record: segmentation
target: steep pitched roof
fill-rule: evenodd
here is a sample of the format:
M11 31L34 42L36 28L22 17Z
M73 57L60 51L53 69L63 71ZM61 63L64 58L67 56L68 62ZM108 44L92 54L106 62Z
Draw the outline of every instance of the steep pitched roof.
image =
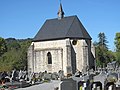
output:
M50 40L62 39L66 38L77 39L90 39L90 40L92 39L82 24L77 17L78 16L68 16L70 17L65 17L59 20L58 18L54 19L46 20L46 21L36 35L33 40L33 41L37 41Z

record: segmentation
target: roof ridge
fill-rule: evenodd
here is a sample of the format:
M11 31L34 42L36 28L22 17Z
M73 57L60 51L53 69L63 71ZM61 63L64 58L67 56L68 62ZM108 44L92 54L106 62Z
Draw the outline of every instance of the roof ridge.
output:
M57 19L58 21L58 18L51 18L53 19L49 18L45 20L47 21L52 20L56 20ZM75 17L77 15L73 15L71 16L66 16L63 18L62 19L71 17Z
M67 33L64 35L67 36L68 32L69 34L70 28L71 28L73 23L75 19L75 15L74 18L69 28Z
M80 22L78 23L82 25L82 27L80 26L81 29L85 29L83 30L81 30L81 31L84 36L85 33L83 32L85 32L90 36L85 27L84 26L79 19L79 18L76 19ZM90 38L91 38L92 37L90 37Z

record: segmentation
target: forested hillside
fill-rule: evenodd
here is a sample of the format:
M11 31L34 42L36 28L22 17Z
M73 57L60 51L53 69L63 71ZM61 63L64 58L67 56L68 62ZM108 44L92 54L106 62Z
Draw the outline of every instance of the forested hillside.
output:
M29 39L21 39L9 38L5 39L0 37L0 71L10 71L15 68L16 69L20 69L18 70L22 69L26 69L27 67L26 68L27 64L27 50L31 43L32 39L28 38Z

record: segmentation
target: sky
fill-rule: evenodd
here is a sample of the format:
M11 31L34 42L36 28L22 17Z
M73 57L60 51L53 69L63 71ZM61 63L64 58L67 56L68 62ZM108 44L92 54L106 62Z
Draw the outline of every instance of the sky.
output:
M34 37L37 33L41 27L47 19L57 18L57 13L59 8L60 2L60 0L0 0L0 37L5 38L14 38L19 39L34 38ZM114 42L115 34L118 32L120 32L120 0L61 0L61 1L65 15L66 16L68 16L77 15L80 20L92 38L92 41L98 41L98 35L100 32L104 32L106 36L108 42L108 46L110 50L114 50L115 49Z

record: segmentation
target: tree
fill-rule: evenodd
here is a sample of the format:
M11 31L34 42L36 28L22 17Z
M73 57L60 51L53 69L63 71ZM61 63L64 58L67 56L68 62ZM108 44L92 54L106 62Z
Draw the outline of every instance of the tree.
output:
M114 41L116 48L116 52L120 52L120 32L118 33L116 33L115 39L115 43Z
M10 38L6 39L6 42L8 50L9 51L13 49L17 49L16 50L20 49L20 45L18 41L19 40L17 40L14 38Z
M27 50L31 43L32 39L18 39L20 40L13 38L7 38L9 39L5 39L6 45L8 49L7 48L7 52L4 53L0 58L0 67L1 65L0 71L10 71L15 68L15 69L20 70L21 69L25 69L26 66L27 68Z
M114 43L116 47L116 53L115 56L116 54L116 59L119 64L120 62L120 32L118 32L117 34L116 32L115 41Z
M0 66L3 66L3 68L0 68L0 71L10 71L15 68L13 67L15 66L13 66L16 61L18 61L19 57L19 56L18 52L14 49L15 50L11 50L5 53L4 53L0 59Z
M108 41L107 42L106 37L104 33L99 33L98 36L98 42L95 42L94 44L96 48L96 58L97 66L106 66L106 65L110 60L108 59L111 59L107 57L109 57L108 54L108 49L107 45Z
M6 52L7 50L6 44L4 39L0 37L0 56Z
M116 60L120 65L120 52L116 52L115 54L116 58Z
M106 65L107 61L106 60L107 55L106 57L107 53L107 49L104 48L98 45L97 47L96 45L96 59L98 64L96 65L98 66L102 66L102 67Z
M21 59L20 61L21 63L21 67L25 67L24 68L26 67L27 70L27 55L28 47L30 46L32 39L28 39L30 38L26 39L21 41L22 40L18 40L21 47L20 53L22 54L20 54L22 58ZM20 64L20 63L19 63L19 64Z
M108 49L107 45L108 41L107 42L106 37L104 33L99 33L98 36L99 39L98 44L100 46L103 48Z

